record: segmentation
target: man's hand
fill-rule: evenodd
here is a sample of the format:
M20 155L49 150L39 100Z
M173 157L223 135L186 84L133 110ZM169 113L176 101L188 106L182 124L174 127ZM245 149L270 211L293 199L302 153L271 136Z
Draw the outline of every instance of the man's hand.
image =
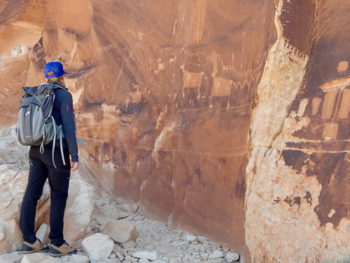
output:
M75 172L73 171L77 170L79 162L71 162L71 172Z

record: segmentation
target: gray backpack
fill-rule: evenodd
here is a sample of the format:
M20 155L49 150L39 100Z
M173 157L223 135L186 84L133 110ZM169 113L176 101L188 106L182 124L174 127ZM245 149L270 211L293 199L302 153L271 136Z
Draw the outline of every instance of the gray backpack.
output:
M68 90L67 89L55 83L48 83L33 87L24 87L23 90L24 90L18 115L17 134L19 142L23 145L28 146L40 146L40 152L44 153L44 146L52 142L53 143L52 152L52 158L55 169L56 165L54 159L54 153L56 138L59 137L60 141L60 145L63 164L66 165L63 153L63 147L62 140L64 136L61 125L56 125L55 121L52 115L52 111L55 98L54 90L59 88L61 89Z

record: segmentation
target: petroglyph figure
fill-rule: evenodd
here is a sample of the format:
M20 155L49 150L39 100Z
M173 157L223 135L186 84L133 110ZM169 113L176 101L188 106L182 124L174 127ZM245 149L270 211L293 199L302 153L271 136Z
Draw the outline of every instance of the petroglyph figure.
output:
M204 72L193 72L187 71L184 67L184 65L181 66L181 67L183 74L183 84L182 95L184 99L187 93L186 90L190 92L188 92L189 94L193 90L196 95L198 101L200 98L200 87L201 87L204 75ZM193 104L193 99L190 99L190 103Z

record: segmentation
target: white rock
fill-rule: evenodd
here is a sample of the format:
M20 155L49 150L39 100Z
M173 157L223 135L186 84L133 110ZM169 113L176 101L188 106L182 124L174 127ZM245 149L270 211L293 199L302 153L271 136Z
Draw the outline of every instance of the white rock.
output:
M41 225L39 229L38 229L36 233L36 237L42 241L44 245L49 243L49 239L48 237L50 230L49 226L45 223Z
M154 263L166 263L168 262L158 259L154 261L152 262Z
M232 252L228 252L225 257L227 263L232 263L230 262L238 261L240 257L240 255L236 253Z
M147 259L141 258L139 261L139 263L148 263L151 262Z
M153 261L157 259L158 255L157 256L157 251L138 251L133 253L132 252L132 256L135 258L144 259L152 260Z
M217 250L213 251L209 256L208 259L214 259L223 258L224 256L223 252L219 250Z
M78 254L70 256L69 263L88 263L90 262L88 257L84 255L79 255Z
M32 254L28 254L23 256L21 263L59 263L60 261L59 259L52 257L46 254L40 253L36 253Z
M104 258L108 258L113 250L114 246L114 243L112 239L111 239L106 235L99 233L97 233L93 235L86 238L82 241L82 246L84 250L92 260L98 260Z
M23 255L20 254L15 252L16 253L12 253L0 255L0 263L17 263L21 262L21 260L23 256Z
M129 241L131 240L135 241L138 236L138 232L136 228L133 224L127 223L129 222L118 220L120 221L111 221L107 223L104 229L103 233L111 237L115 242L120 243L124 243Z
M185 236L185 240L189 242L192 242L197 240L197 237L193 235L187 234Z

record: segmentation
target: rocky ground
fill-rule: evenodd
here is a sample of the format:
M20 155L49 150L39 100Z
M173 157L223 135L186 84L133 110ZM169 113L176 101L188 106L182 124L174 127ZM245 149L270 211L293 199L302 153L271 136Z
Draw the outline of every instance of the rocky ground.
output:
M88 197L78 198L68 202L67 212L73 223L65 222L67 227L78 228L70 226L75 224L82 229L83 237L75 237L73 244L78 248L78 254L57 259L41 253L37 253L29 255L24 255L18 252L0 254L0 263L82 263L120 263L144 263L149 262L160 263L195 262L226 263L239 261L239 255L227 248L209 241L206 237L195 236L180 230L170 228L164 223L158 222L144 216L139 210L137 205L118 201L110 197L86 171L82 166L81 171L72 175L73 181L91 185L93 190L92 201L93 207L90 214L83 210L83 214L77 215L84 204L80 200ZM17 146L13 130L5 130L0 133L0 174L5 175L0 178L4 186L4 178L12 178L9 184L19 184L16 180L25 173L26 165L26 149ZM0 231L0 249L2 244L6 244L6 233L19 231L15 226L11 231L7 230L9 218L3 215L0 219L0 224L5 230ZM36 235L47 241L48 227L44 223ZM10 197L7 192L11 191L11 187L1 189L3 195L14 203L16 199ZM89 187L79 188L79 192L89 192ZM13 245L7 247L7 252L19 248ZM7 204L0 207L4 211L10 211ZM24 190L14 193L14 197L20 195ZM84 225L83 221L89 216L89 222ZM78 186L71 184L74 188ZM75 219L80 216L79 220Z

